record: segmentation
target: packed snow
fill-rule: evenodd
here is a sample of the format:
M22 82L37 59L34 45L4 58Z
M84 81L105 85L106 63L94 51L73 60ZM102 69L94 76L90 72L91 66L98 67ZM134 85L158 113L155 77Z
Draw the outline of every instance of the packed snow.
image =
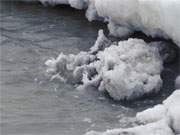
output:
M127 100L137 98L149 93L154 92L158 92L162 85L162 81L160 75L163 68L162 63L162 59L159 54L158 48L146 43L142 40L138 39L130 39L126 41L121 41L117 43L112 42L105 37L102 30L100 30L99 35L95 44L88 52L81 52L75 55L73 54L65 55L62 53L55 59L51 59L46 62L47 67L47 72L53 75L52 79L53 78L59 78L61 81L74 83L80 88L84 88L90 86L96 87L99 91L107 91L111 97L112 97L116 100L127 99Z
M176 135L180 134L180 104L180 90L177 90L173 92L173 94L168 97L163 103L152 108L146 110L142 112L138 113L136 117L138 121L142 122L142 125L135 127L124 129L114 129L103 132L89 131L91 132L86 133L86 135L130 135L145 135L143 134L150 135Z

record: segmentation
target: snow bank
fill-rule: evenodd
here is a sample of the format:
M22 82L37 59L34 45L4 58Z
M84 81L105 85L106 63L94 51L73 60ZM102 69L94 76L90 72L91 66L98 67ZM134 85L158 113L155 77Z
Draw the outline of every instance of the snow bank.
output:
M178 90L180 87L180 75L176 78L175 82L175 86Z
M76 55L73 54L65 55L61 53L56 59L51 59L46 62L48 68L47 72L52 74L54 76L51 78L58 77L63 81L73 83L81 87L93 86L102 91L107 91L111 97L112 97L116 100L127 99L132 99L140 97L144 95L152 92L156 92L160 90L162 83L161 79L160 74L162 70L162 60L156 47L146 44L143 40L137 39L130 39L126 41L121 41L117 43L113 43L105 37L102 30L100 30L98 38L94 46L90 50L89 52L81 52Z
M108 130L104 132L99 132L91 131L85 134L88 135L145 135L143 134L150 135L175 135L180 134L180 90L177 90L162 103L164 104L161 104L137 114L137 120L138 120L146 125L141 125L136 127L124 129L118 129Z
M173 39L179 46L180 48L180 1L178 0L95 0L95 8L97 11L98 15L105 18L105 20L109 22L109 25L110 33L116 36L122 36L122 33L126 34L130 33L134 31L142 31L148 35L155 36L160 36Z

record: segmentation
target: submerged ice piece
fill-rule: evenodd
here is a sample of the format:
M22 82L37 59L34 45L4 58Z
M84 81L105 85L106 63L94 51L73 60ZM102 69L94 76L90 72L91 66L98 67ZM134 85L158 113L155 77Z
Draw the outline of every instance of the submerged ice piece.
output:
M118 43L114 43L107 39L100 29L98 38L94 46L87 52L81 52L76 55L73 54L65 55L61 53L56 59L51 59L46 62L46 64L48 67L48 71L54 76L59 76L60 79L67 82L71 82L76 83L77 86L84 86L82 87L92 86L96 87L99 91L107 91L111 97L117 100L128 99L126 100L137 98L150 93L159 91L162 85L162 81L160 75L162 68L162 60L160 56L157 48L147 44L143 40L137 39L130 39L126 41L121 41Z

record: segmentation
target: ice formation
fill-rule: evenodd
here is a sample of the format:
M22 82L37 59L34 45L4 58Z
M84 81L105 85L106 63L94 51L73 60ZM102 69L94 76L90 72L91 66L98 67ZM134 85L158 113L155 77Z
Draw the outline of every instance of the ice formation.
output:
M91 131L85 134L88 135L145 135L143 134L150 135L176 135L180 134L180 104L180 90L176 90L173 94L166 99L163 103L152 108L146 110L142 112L138 113L136 117L138 121L142 122L145 125L142 125L135 127L124 129L118 129L108 130L104 132L99 132Z
M95 0L95 5L98 15L105 18L109 23L110 32L115 36L119 36L123 35L120 33L129 33L134 31L142 31L148 35L155 36L160 36L173 39L179 46L180 48L180 7L180 1L178 0Z
M137 98L149 93L159 91L162 85L162 81L160 75L162 68L162 60L156 47L146 44L143 40L137 39L130 39L126 41L121 41L117 43L113 43L105 37L102 30L100 30L98 38L94 46L90 50L89 52L81 52L76 55L73 54L65 55L61 53L56 59L51 59L46 62L48 68L47 72L52 74L56 77L58 76L61 80L74 83L82 87L93 86L97 88L101 91L107 91L111 97L112 97L116 100L127 99L127 100Z
M175 87L178 89L180 89L180 75L176 78L175 83Z

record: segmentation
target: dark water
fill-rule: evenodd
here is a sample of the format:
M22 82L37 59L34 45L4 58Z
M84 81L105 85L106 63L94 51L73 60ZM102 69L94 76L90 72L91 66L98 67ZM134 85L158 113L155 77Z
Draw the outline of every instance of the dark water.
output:
M133 117L135 116L136 112L142 110L160 102L169 94L172 92L174 85L173 80L177 74L178 68L177 63L170 65L163 74L163 78L165 78L165 85L160 94L136 101L125 103L115 102L106 96L92 89L88 89L83 91L78 91L71 86L55 82L50 82L48 77L45 74L45 69L44 62L51 57L55 57L61 52L66 54L71 53L78 53L79 51L86 50L92 46L96 39L98 30L101 29L105 29L105 25L99 22L90 23L85 19L83 11L78 11L65 6L51 7L44 7L39 4L8 2L2 2L1 0L0 25L1 36L0 45L1 54L0 59L1 66L0 73L0 95L1 103L0 107L1 115L0 123L2 135L79 135L93 129L102 131L101 130L119 127L128 127L135 124Z

